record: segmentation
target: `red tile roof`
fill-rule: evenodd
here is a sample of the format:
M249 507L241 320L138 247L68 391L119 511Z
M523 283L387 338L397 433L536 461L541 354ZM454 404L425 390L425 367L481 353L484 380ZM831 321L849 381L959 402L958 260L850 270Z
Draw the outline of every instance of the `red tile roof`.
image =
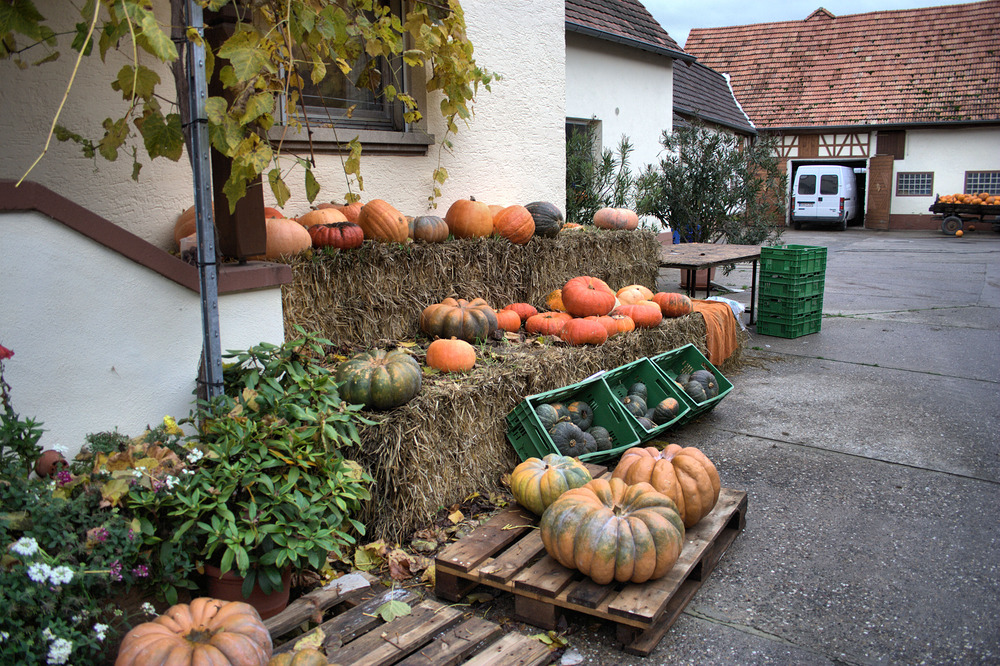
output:
M565 21L567 30L625 44L634 47L673 57L681 56L685 59L692 60L638 0L565 0Z
M874 12L836 17L822 7L805 20L692 30L684 48L702 63L731 76L735 95L758 129L827 126L921 124L951 121L1000 122L1000 0L918 9Z

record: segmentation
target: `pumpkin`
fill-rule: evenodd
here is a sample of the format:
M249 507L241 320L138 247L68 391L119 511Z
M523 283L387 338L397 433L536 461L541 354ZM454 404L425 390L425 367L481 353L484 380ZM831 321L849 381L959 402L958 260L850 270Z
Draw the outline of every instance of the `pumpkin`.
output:
M286 652L275 656L269 661L267 666L327 666L329 662L324 653L319 650L312 648L305 648L291 652Z
M655 424L662 425L674 420L678 415L680 411L680 403L674 397L666 397L654 406L647 415Z
M606 451L612 449L614 444L609 431L605 428L601 426L592 426L586 431L595 439L596 445L596 451Z
M265 259L275 259L287 255L294 255L312 247L312 239L305 227L293 220L281 218L267 218L265 222L266 228Z
M266 206L264 209L264 215L265 219L270 218L285 218L286 216L279 210L275 208Z
M577 457L596 450L596 441L593 436L588 434L578 426L570 421L558 421L549 431L549 435L559 452L563 455Z
M553 311L566 312L565 305L562 296L562 289L555 289L546 296L546 306L549 310Z
M574 231L583 230L584 226L580 224L568 222L562 226L562 231Z
M648 399L648 390L646 384L642 382L634 382L629 388L627 394L630 395L637 395L643 399L644 401Z
M716 397L719 392L719 385L716 377L710 370L701 369L690 374L690 379L699 382L702 386L708 399Z
M513 205L505 208L495 215L492 220L494 232L507 239L514 244L526 244L534 234L535 224L532 215L524 206Z
M360 247L364 240L364 233L360 226L346 221L329 224L317 224L307 227L313 246L318 248L327 247L342 249L350 249Z
M604 281L597 278L586 276L580 276L570 280L562 287L562 300L567 312L576 317L580 317L606 315L614 309L616 301L615 293Z
M629 394L622 398L621 402L628 412L637 417L644 416L648 409L645 397L633 394Z
M515 311L507 309L495 312L497 319L499 329L509 332L518 332L521 326L521 318Z
M443 372L466 372L472 369L476 362L476 355L475 348L466 341L452 338L450 339L437 339L429 345L426 355L426 363L429 367L437 369Z
M344 216L346 220L353 223L357 223L359 215L363 205L359 200L355 202L342 204L326 203L321 203L316 207L320 209L330 208L339 212Z
M516 466L510 477L511 492L519 504L537 515L541 515L547 507L566 491L584 485L592 480L590 472L580 461L574 458L555 454L550 454L541 459L532 457Z
M549 312L538 314L528 318L524 325L526 332L533 334L559 336L565 324L574 318L566 312Z
M230 602L202 597L194 599L190 604L176 604L153 621L137 625L126 634L120 646L115 666L143 666L147 664L190 666L197 664L211 664L241 666L266 666L272 654L273 646L268 630L253 607L243 602Z
M632 319L637 328L650 328L658 326L662 321L663 316L659 307L654 304L635 304L625 304L618 306L613 313L627 316Z
M638 226L638 215L634 211L623 208L602 208L595 213L593 219L594 225L599 228L617 230L635 230Z
M589 316L584 319L595 321L601 324L607 332L608 338L614 337L616 335L634 330L635 326L634 322L628 317L620 315L605 315L601 316Z
M174 236L175 245L179 245L181 239L196 233L196 210L195 206L191 206L180 213L175 222Z
M641 416L637 417L637 421L644 430L649 431L653 430L657 426L649 417Z
M525 208L531 213L535 227L534 235L542 237L549 238L555 238L563 226L564 220L562 212L553 204L546 202L533 202L525 205Z
M340 222L348 222L347 218L340 212L333 208L323 208L312 210L302 215L297 218L298 223L307 228L315 225L328 224L332 224Z
M608 340L608 331L600 322L583 318L573 318L565 323L562 330L558 335L563 341L572 346L579 346L587 344L600 345Z
M624 452L612 476L629 484L643 482L651 484L655 489L671 498L676 504L686 528L692 527L713 509L718 499L721 485L718 473L714 465L705 454L695 447L682 447L673 443L661 450L654 447L633 447Z
M443 242L448 238L450 231L448 225L445 220L437 216L424 215L414 218L412 223L413 227L412 239L430 243Z
M704 385L697 381L692 379L683 384L683 391L697 403L705 402L708 398Z
M357 219L357 224L363 229L365 238L385 242L405 242L408 237L408 224L405 216L387 202L377 199L368 202L362 206Z
M562 417L556 407L551 404L544 403L535 408L535 412L544 430L548 432Z
M493 232L493 218L488 205L471 198L457 200L449 208L445 216L447 224L452 234L457 238L483 237L488 236Z
M683 545L684 527L673 500L646 483L628 485L618 477L609 480L596 479L579 488L568 490L547 508L540 521L540 533L546 551L563 566L578 570L601 586L612 581L639 583L664 577L677 561Z
M585 401L579 400L569 403L566 407L567 415L572 423L585 431L591 428L593 423L594 413L593 409L590 404Z
M376 350L360 353L337 366L336 381L341 384L340 391L341 396L345 401L380 410L394 408L411 400L421 390L422 374L420 366L414 358L400 348L390 351Z
M664 317L670 318L674 318L690 314L693 310L693 306L689 297L683 294L667 292L660 292L652 296L651 300L659 306Z
M474 342L487 339L499 328L496 314L483 299L479 298L469 301L462 299L446 298L439 303L429 306L423 310L420 319L420 327L423 332L432 337L450 338L454 337L469 342Z
M502 308L505 310L511 310L517 313L521 321L524 322L530 317L538 313L537 309L533 306L526 303L515 303Z
M646 287L637 284L633 284L620 289L615 293L621 304L633 304L638 301L651 299L653 295L652 291Z

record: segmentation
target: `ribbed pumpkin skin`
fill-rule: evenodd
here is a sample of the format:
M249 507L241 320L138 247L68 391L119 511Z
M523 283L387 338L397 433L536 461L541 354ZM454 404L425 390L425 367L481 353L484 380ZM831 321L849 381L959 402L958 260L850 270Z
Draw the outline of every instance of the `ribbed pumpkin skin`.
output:
M693 305L689 297L683 294L667 292L660 292L652 296L651 300L659 306L664 317L671 318L680 317L689 314L693 311Z
M661 451L655 447L634 447L625 451L613 473L613 477L628 483L646 482L673 500L676 504L684 522L685 527L689 528L710 513L718 499L721 485L718 473L713 463L697 448L670 444Z
M518 205L513 205L503 209L493 217L493 227L495 232L515 244L526 244L534 234L535 224L530 212L525 207Z
M340 389L342 398L351 403L362 404L367 407L381 410L393 408L406 403L419 392L422 382L422 372L416 360L404 351L397 349L392 351L376 350L361 353L342 363L337 369L336 381L342 385Z
M269 218L265 220L266 230L265 259L276 259L282 256L297 254L312 246L312 239L305 227L293 220L278 218Z
M363 206L362 202L354 202L349 204L335 204L331 203L327 204L319 204L316 208L332 208L343 214L347 221L357 223L358 217Z
M435 216L419 216L413 219L413 239L431 243L443 242L448 238L450 231L448 225L441 217Z
M359 213L356 223L363 229L365 238L385 242L405 242L409 234L409 226L405 217L396 209L385 201L376 199L364 204Z
M120 646L115 666L144 666L148 664L162 664L170 666L189 666L196 664L247 666L267 666L273 650L270 634L253 607L243 602L228 602L204 597L195 599L189 604L177 604L151 622L138 625L128 632Z
M429 306L423 310L420 319L420 329L428 335L447 339L452 337L469 342L488 339L499 327L496 314L483 299L479 298L469 301L462 299L446 298L439 303Z
M526 332L534 334L559 336L562 332L563 328L567 322L573 319L572 315L564 312L548 312L546 313L540 313L528 318L524 324Z
M579 346L587 344L600 345L607 341L608 337L607 329L600 322L582 318L575 318L566 322L559 336L563 341L572 346Z
M474 367L476 360L476 352L472 345L462 340L454 339L439 339L432 342L427 349L426 362L429 367L435 368L443 372L465 372L470 370Z
M623 208L604 208L597 211L594 215L593 222L596 227L611 230L635 230L638 226L638 216L634 211Z
M596 321L606 329L609 339L622 333L633 331L636 328L634 322L628 316L617 315L590 316L585 319Z
M498 328L508 332L516 332L520 330L521 324L521 319L516 311L505 309L496 312L498 323Z
M562 565L580 571L599 584L606 584L612 581L640 583L661 578L673 567L683 547L684 527L673 501L647 483L628 485L619 478L596 479L581 487L567 491L546 509L540 521L540 534L547 552Z
M493 231L493 217L488 205L473 199L459 199L452 204L446 214L445 219L452 234L457 238L485 237L490 235Z
M545 509L561 495L568 490L582 486L591 481L591 474L583 464L575 458L553 454L548 454L543 459L529 458L517 466L511 475L510 483L512 493L520 505L541 516Z
M533 306L527 303L515 303L502 308L505 310L511 310L517 313L523 323L525 321L531 316L538 314L538 310Z
M316 225L327 224L334 224L340 222L348 222L347 218L339 211L334 208L318 208L299 216L297 220L301 225L308 228Z
M642 300L648 300L652 298L653 292L648 288L642 285L634 284L619 289L616 294L621 304L633 304Z
M550 238L556 237L563 226L564 220L562 212L553 204L546 202L533 202L525 205L525 207L531 214L535 225L534 234L541 237Z
M620 305L615 309L613 314L618 314L626 316L632 319L637 328L649 328L658 326L662 321L663 316L658 306L654 304L633 304L629 305Z
M556 289L546 295L546 306L549 310L553 311L566 312L565 305L562 296L562 289Z
M363 244L364 236L362 229L357 225L346 221L328 224L315 224L307 228L314 247L320 248L325 247L331 247L341 249L351 249L359 247Z
M562 289L562 300L567 312L576 317L599 316L609 314L615 306L616 300L615 292L601 279L587 276L581 276L569 280Z

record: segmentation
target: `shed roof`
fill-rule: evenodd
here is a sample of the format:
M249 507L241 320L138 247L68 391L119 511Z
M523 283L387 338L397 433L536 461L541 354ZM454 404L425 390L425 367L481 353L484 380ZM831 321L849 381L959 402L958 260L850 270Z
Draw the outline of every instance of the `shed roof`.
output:
M689 56L669 35L639 0L566 0L565 5L566 16L565 20L566 30L610 41L624 44L632 47L677 59L693 61L693 57Z
M707 122L715 123L745 134L756 134L756 129L735 99L726 76L700 63L680 63L673 67L673 107L675 114L675 124L679 123L676 116L681 115L681 123L694 115Z
M1000 122L1000 47L996 20L1000 13L1000 0L989 0L975 3L837 16L820 7L805 20L692 30L684 47L702 63L731 76L735 95L758 129L923 124L949 122Z

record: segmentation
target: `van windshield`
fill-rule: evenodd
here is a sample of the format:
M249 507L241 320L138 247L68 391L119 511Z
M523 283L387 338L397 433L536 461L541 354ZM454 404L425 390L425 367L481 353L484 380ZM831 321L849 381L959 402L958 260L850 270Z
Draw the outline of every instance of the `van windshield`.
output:
M838 176L834 173L829 175L822 175L820 183L820 194L825 195L832 195L838 193Z
M815 194L816 188L816 175L800 175L798 185L798 195L811 195Z

